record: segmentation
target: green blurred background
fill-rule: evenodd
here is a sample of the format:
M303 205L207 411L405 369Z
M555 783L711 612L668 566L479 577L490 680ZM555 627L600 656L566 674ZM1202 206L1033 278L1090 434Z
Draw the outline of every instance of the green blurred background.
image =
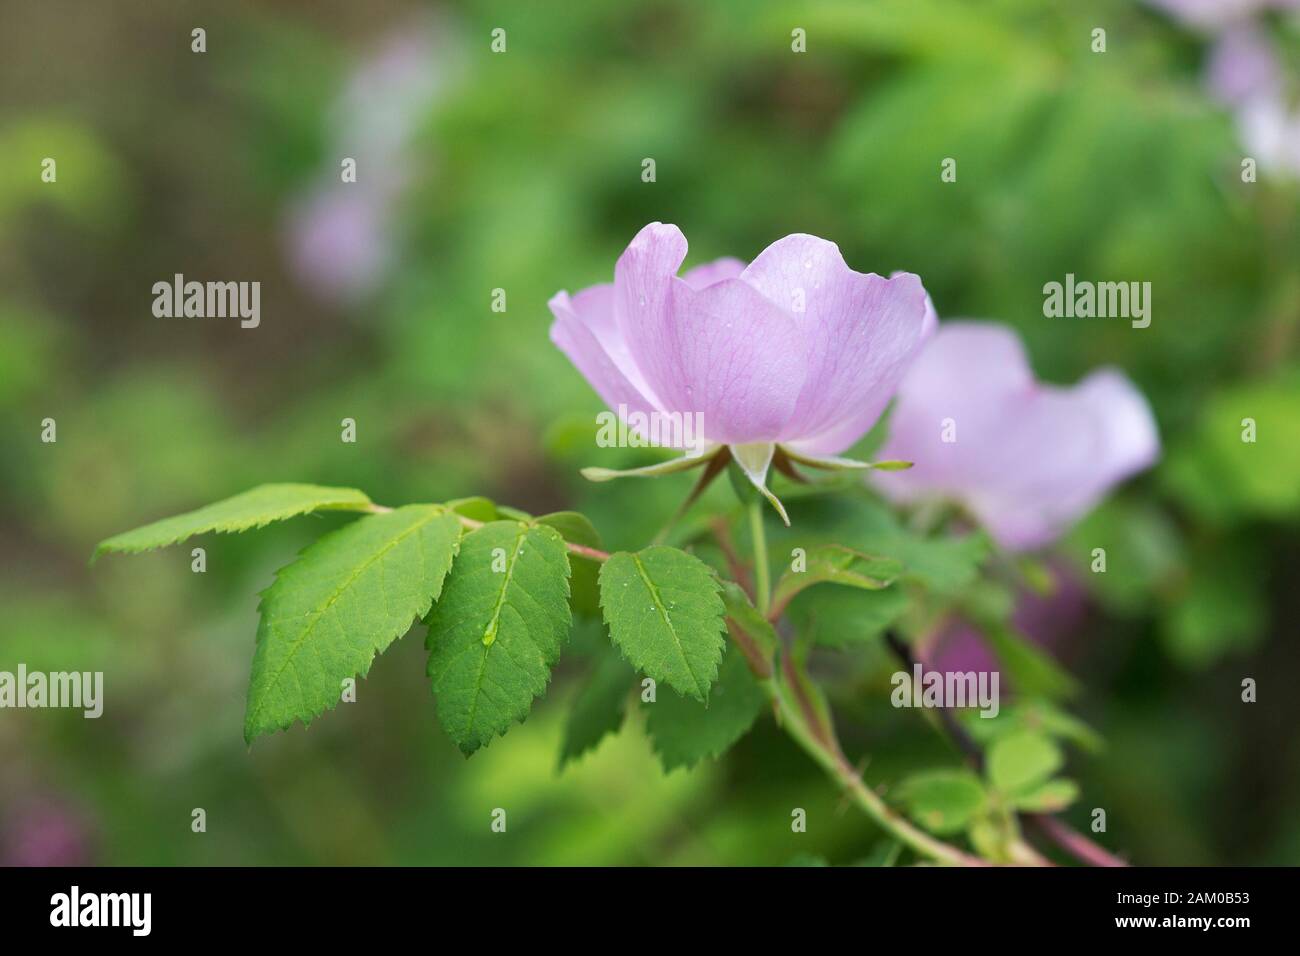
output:
M527 510L584 509L612 547L642 546L689 487L690 477L589 487L576 469L645 463L645 454L593 447L598 399L547 338L548 297L611 278L614 260L642 224L678 223L693 244L689 264L729 254L748 259L787 232L829 237L859 271L919 273L943 316L995 318L1021 330L1040 375L1067 383L1103 362L1122 366L1152 399L1166 448L1162 463L1107 503L1057 550L1078 564L1100 543L1111 553L1107 575L1084 575L1089 610L1056 648L1085 689L1073 708L1107 739L1104 752L1071 757L1084 797L1069 819L1086 828L1088 807L1107 808L1105 844L1144 864L1300 863L1300 650L1296 642L1300 547L1300 266L1296 182L1267 176L1243 185L1233 120L1201 91L1204 40L1136 2L861 2L411 3L2 0L0 43L0 669L105 671L106 709L97 722L65 710L0 712L0 862L154 864L743 864L862 858L880 836L766 719L724 761L664 774L633 715L621 734L557 772L564 709L586 665L570 653L528 721L467 762L436 726L418 631L395 644L360 685L358 702L246 748L240 730L259 592L302 546L341 519L309 518L249 535L206 538L208 573L192 574L188 547L86 564L101 537L272 480L356 486L388 504L482 494ZM871 781L953 758L923 720L859 689L893 667L877 649L852 654L853 683L834 698L847 751L872 754ZM1152 282L1153 324L1043 318L1042 286L1065 275ZM262 326L243 331L234 320L154 318L151 286L179 272L188 278L261 281ZM359 183L339 183L340 158L358 159ZM509 808L508 834L489 832L492 808ZM1259 704L1240 703L1241 678L1259 681ZM1259 442L1240 443L1242 417L1258 419ZM794 806L809 810L808 833L790 833ZM958 159L958 182L940 183L942 158ZM40 182L44 156L57 158L58 183ZM342 418L358 421L357 444L339 441ZM1095 26L1108 29L1107 53L1090 51ZM45 417L57 420L57 444L39 441ZM207 53L190 52L193 28L207 30ZM194 807L207 810L207 833L190 832ZM793 28L807 30L807 53L791 52ZM507 53L489 49L495 27L507 30ZM494 288L507 290L507 312L490 310ZM645 157L656 161L657 182L641 181Z

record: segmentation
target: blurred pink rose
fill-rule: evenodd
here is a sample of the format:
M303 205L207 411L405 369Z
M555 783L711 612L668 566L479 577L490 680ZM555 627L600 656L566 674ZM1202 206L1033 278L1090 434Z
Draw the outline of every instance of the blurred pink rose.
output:
M890 500L907 503L936 499L959 502L979 520L1001 546L1011 550L1033 549L1049 543L1092 508L1115 484L1153 464L1160 453L1156 425L1147 402L1127 378L1113 368L1096 371L1072 388L1037 383L1019 339L1011 329L990 323L950 322L940 325L902 381L881 457L914 462L910 471L872 473L871 480Z

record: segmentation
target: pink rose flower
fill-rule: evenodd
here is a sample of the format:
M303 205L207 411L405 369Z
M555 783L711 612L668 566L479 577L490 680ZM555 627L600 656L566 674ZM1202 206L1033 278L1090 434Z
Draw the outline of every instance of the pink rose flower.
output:
M908 503L937 498L960 503L980 521L1000 545L1011 550L1034 549L1050 542L1093 507L1113 485L1153 464L1160 453L1156 425L1147 402L1127 378L1113 368L1096 371L1072 388L1037 383L1018 337L1009 328L982 322L950 322L941 324L902 381L882 456L913 461L911 470L873 475L873 483L891 500Z
M903 272L887 279L850 270L835 244L809 235L793 234L771 244L748 266L736 259L720 259L677 275L687 252L687 241L677 226L652 223L639 232L615 266L613 283L553 296L551 337L611 409L644 422L653 415L698 416L704 436L692 449L694 463L726 447L748 476L785 518L784 510L766 488L766 476L776 454L817 467L871 467L837 457L877 421L924 337L928 298L917 276ZM689 458L637 471L642 474L661 473L693 464ZM620 473L588 468L586 475L599 481Z

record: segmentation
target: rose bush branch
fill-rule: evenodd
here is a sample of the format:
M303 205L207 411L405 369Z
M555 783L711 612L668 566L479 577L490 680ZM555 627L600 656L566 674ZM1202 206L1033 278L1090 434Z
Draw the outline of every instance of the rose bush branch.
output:
M237 533L308 514L349 514L356 519L322 536L279 571L260 601L244 728L246 741L320 718L387 647L418 623L425 628L427 671L440 726L467 757L526 718L548 686L576 616L601 620L608 641L587 687L596 689L596 731L570 735L574 720L591 718L592 706L571 709L562 760L582 752L620 724L632 668L651 688L645 730L667 769L721 756L768 707L786 732L880 828L922 859L952 865L1048 863L1020 834L1019 820L1034 820L1087 859L1106 855L1047 815L1074 800L1078 787L1055 775L1064 758L1052 735L1014 726L990 744L984 775L948 767L911 775L892 791L890 803L867 785L842 752L826 694L805 672L805 657L822 638L793 612L819 602L826 585L874 596L874 628L957 608L960 590L981 583L985 535L908 530L876 495L906 507L972 516L1007 554L1045 547L1119 481L1152 463L1158 451L1154 423L1142 398L1119 372L1103 370L1071 389L1037 384L1015 335L985 324L939 322L916 275L882 276L851 271L832 242L797 234L772 244L750 263L721 259L678 274L687 246L677 227L654 223L639 232L615 266L613 283L552 298L552 339L627 424L688 415L703 426L679 459L629 470L583 469L592 481L653 477L702 468L692 490L651 545L636 552L606 550L590 520L575 511L535 516L481 497L392 507L375 503L362 490L302 484L269 485L106 539L94 553L148 551L209 533ZM790 511L768 485L772 470L796 482L794 495L827 495L862 513L851 544L821 539L773 583L766 505L790 528ZM723 569L662 541L722 471L731 475L753 552L752 563L738 556L727 520L712 517ZM843 457L894 400L881 461L871 463ZM1054 670L992 619L990 633L1049 678ZM841 474L809 489L803 468ZM1057 734L1080 733L1068 720L1057 718ZM944 838L964 832L974 853Z

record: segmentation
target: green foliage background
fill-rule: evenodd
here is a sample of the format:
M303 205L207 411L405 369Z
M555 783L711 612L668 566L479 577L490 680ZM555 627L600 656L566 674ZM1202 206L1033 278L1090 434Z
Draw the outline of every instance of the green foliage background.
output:
M1083 827L1092 806L1108 809L1107 844L1144 863L1300 863L1300 767L1297 623L1300 493L1300 241L1297 182L1240 183L1233 123L1199 88L1203 43L1138 3L926 0L863 2L403 3L5 2L0 59L0 668L104 670L107 701L100 721L58 711L0 711L0 863L40 846L103 863L776 863L819 855L839 864L867 856L879 835L766 720L721 760L664 773L633 707L623 731L557 772L564 712L597 660L578 635L529 719L467 762L437 725L418 637L399 639L360 684L358 702L246 748L240 730L260 592L303 546L343 519L320 514L250 535L206 538L208 573L191 574L187 548L85 563L97 540L272 480L356 487L388 505L482 493L537 514L575 507L592 517L609 549L642 548L689 487L691 476L589 486L577 468L646 464L644 453L594 449L595 396L546 337L549 296L609 279L617 253L646 221L677 222L693 244L689 264L729 254L747 258L790 231L829 237L860 271L919 273L943 317L991 317L1019 329L1042 376L1070 382L1102 362L1122 366L1151 397L1166 445L1163 462L1087 519L1060 549L1082 569L1091 547L1108 548L1109 573L1085 576L1092 608L1062 653L1083 688L1075 708L1107 741L1104 751L1070 756L1083 797L1069 818ZM439 34L439 90L419 112L392 221L393 265L372 292L352 302L324 301L289 268L285 239L292 204L321 176L338 178L333 105L356 63L388 35L430 25ZM888 654L867 642L826 676L848 752L872 754L870 781L952 760L923 719L887 705ZM179 271L189 278L261 280L263 324L153 318L150 287ZM1041 288L1067 274L1153 283L1154 322L1043 319ZM40 183L40 158L58 157L58 184ZM1260 704L1239 703L1244 676L1259 680ZM958 158L958 183L940 184L939 161ZM489 832L492 808L509 809L508 834ZM790 808L808 809L808 833L790 833ZM1259 421L1257 445L1239 442L1242 417ZM1108 29L1108 53L1089 52L1092 27ZM507 29L509 53L489 53L489 32ZM208 53L189 52L192 27L208 30ZM341 418L357 419L358 443L339 442ZM58 420L58 443L40 443L42 418ZM207 810L208 834L189 832L193 807ZM792 28L807 29L808 53L790 52ZM642 158L656 159L657 183L641 182ZM508 312L489 310L496 287L508 290Z

